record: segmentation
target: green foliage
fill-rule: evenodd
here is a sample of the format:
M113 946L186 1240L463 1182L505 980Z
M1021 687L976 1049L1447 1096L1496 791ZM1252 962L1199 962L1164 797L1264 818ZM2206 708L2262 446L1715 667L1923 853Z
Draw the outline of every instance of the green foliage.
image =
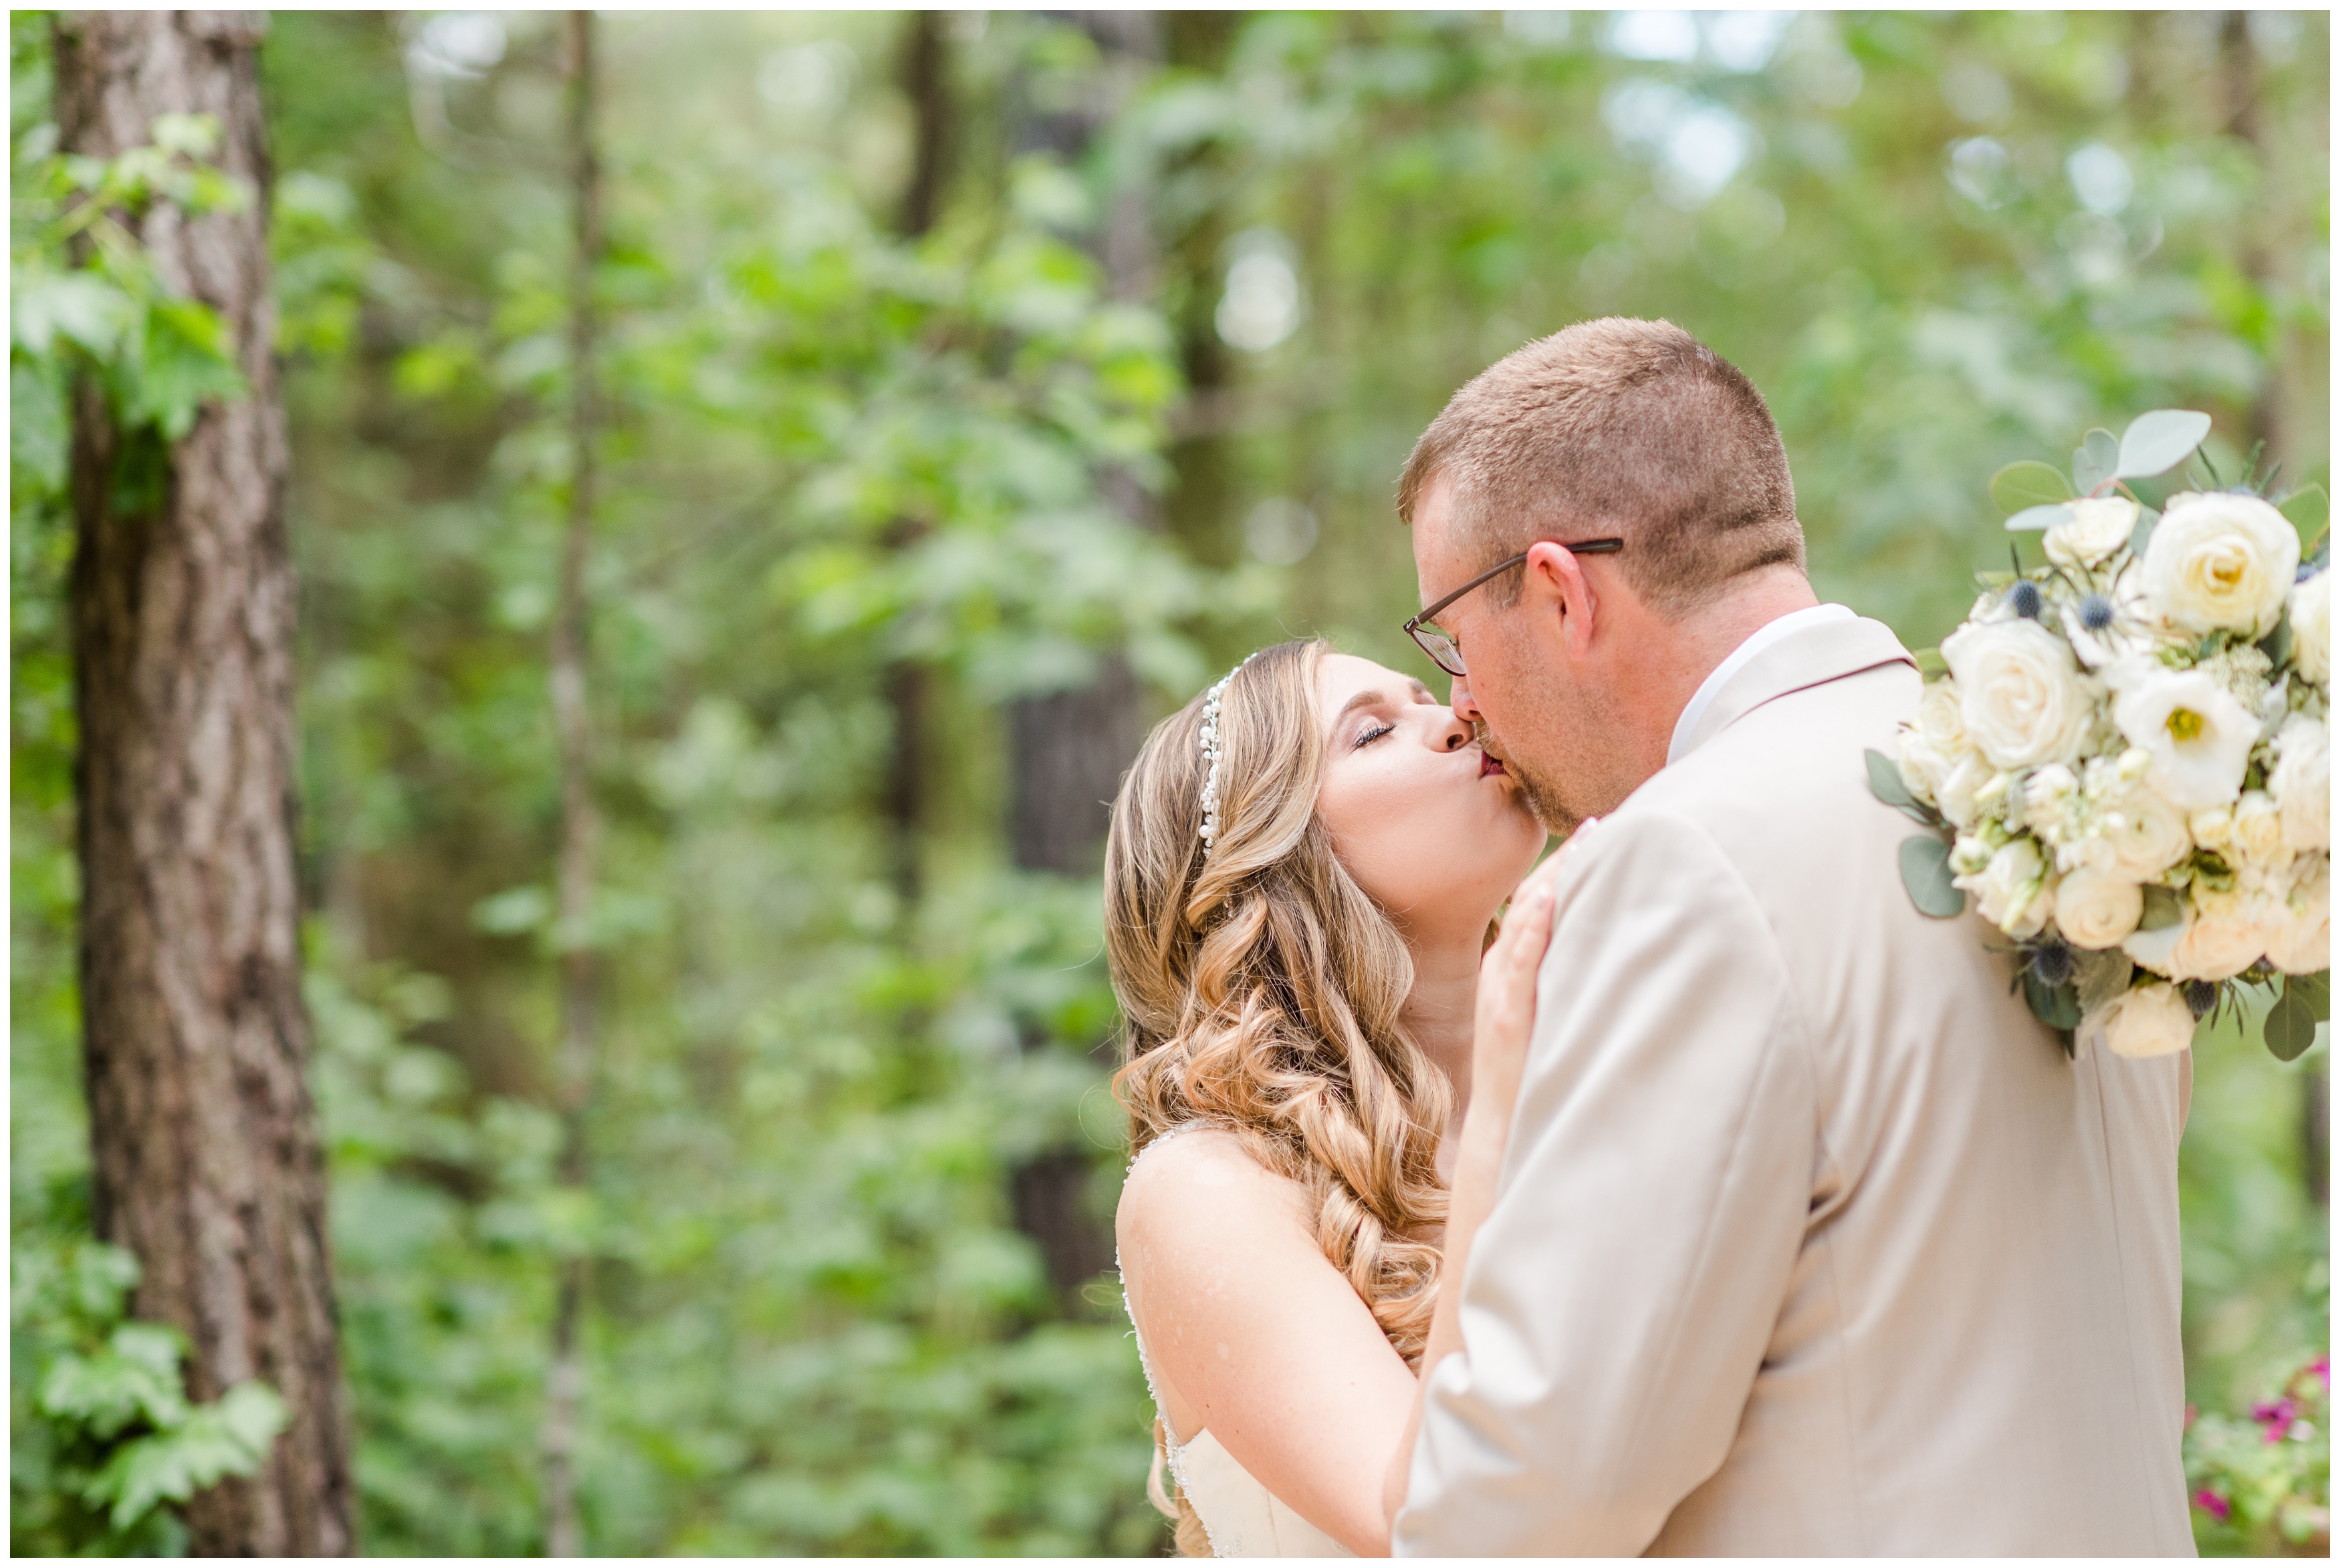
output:
M189 1402L182 1380L183 1336L169 1327L124 1319L126 1302L139 1275L135 1258L120 1249L84 1240L46 1241L18 1233L11 1245L12 1372L11 1551L31 1554L173 1554L184 1550L185 1533L171 1508L226 1476L255 1474L287 1418L282 1400L263 1383L240 1382L206 1405Z
M2206 1555L2329 1555L2331 1539L2329 1467L2330 1364L2327 1353L2294 1372L2273 1396L2253 1402L2248 1416L2189 1413L2186 1439L2186 1467L2199 1545Z
M1257 642L1306 629L1425 675L1396 627L1415 602L1388 490L1410 440L1457 384L1525 339L1601 311L1671 316L1750 371L1784 427L1819 589L1930 642L1962 615L1983 514L1972 477L2127 408L2205 407L2226 431L2278 414L2305 478L2323 476L2325 21L2254 23L2233 60L2199 16L1801 15L1750 57L1635 58L1601 17L1183 13L1165 20L1165 64L1133 73L1072 26L1015 12L953 20L952 179L937 225L914 242L888 231L907 173L894 15L603 15L610 253L596 277L607 408L593 559L592 690L607 873L587 931L555 931L549 890L558 804L543 660L568 492L567 212L556 27L541 14L500 13L499 49L441 65L431 16L281 12L263 54L277 168L271 215L302 604L300 705L309 984L366 1549L501 1556L541 1545L539 1445L557 1258L590 1261L580 1468L588 1543L596 1553L1149 1553L1165 1537L1145 1498L1148 1401L1107 1277L1052 1277L1023 1183L1045 1161L1075 1171L1079 1219L1105 1237L1121 1165L1095 882L1020 874L1005 865L1003 698L1075 685L1118 656L1160 713ZM123 201L200 198L183 127L111 175L54 162L36 20L12 23L20 337L12 360L12 1215L15 1239L87 1231L74 966L64 390L93 342L144 348L152 303L87 227L82 261L62 231L112 176ZM2321 1215L2307 1198L2298 1108L2325 1046L2287 1066L2207 1029L2184 1155L2188 1386L2205 1408L2236 1408L2320 1333ZM580 942L602 956L604 1040L582 1194L554 1180L551 953ZM907 666L927 683L920 832L897 840L891 681ZM1285 335L1218 326L1243 260L1292 275ZM2067 163L2090 142L2117 152L2134 188L2112 212L2080 202ZM1719 186L1673 153L1691 119L1741 150ZM2260 82L2257 143L2212 112L2244 67ZM1118 290L1098 258L1136 234L1151 261ZM22 1520L82 1503L45 1482L18 1493ZM121 408L150 407L141 358L109 384ZM17 1453L36 1424L18 1374Z

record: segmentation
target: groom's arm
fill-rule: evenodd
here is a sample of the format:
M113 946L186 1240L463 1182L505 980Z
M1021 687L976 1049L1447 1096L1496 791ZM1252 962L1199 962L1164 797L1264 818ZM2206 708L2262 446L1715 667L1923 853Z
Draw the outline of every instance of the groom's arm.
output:
M1419 1554L1634 1554L1647 1547L1679 1502L1723 1463L1766 1348L1802 1238L1816 1143L1815 1082L1795 1005L1768 924L1733 867L1694 824L1631 812L1607 820L1562 880L1554 933L1539 989L1537 1022L1496 1204L1478 1236L1462 1283L1462 1350L1433 1369L1395 1551Z

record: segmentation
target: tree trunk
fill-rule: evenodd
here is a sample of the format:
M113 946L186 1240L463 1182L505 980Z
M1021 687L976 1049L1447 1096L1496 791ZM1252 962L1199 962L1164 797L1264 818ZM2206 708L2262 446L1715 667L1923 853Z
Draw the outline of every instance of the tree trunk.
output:
M929 671L914 658L897 658L884 671L885 694L891 718L893 745L884 804L888 825L891 874L898 906L897 928L907 935L915 930L917 907L922 895L921 842L927 808ZM900 64L902 87L913 111L913 165L903 197L900 229L904 238L915 240L929 232L938 216L947 176L953 114L947 49L938 12L907 12ZM924 520L901 517L887 530L886 547L898 557L929 532Z
M355 1543L347 1415L336 1336L322 1163L304 1073L311 1039L300 988L294 825L293 644L295 597L283 511L287 451L275 375L265 227L268 175L257 57L263 20L252 13L87 12L62 14L55 28L56 104L63 147L103 158L147 143L154 116L174 112L215 115L224 133L219 163L257 195L246 212L194 217L159 202L135 224L165 285L216 309L226 326L250 395L204 409L183 441L118 429L94 385L76 389L71 481L78 541L70 597L80 740L76 784L83 893L80 967L97 1234L134 1252L144 1268L132 1310L189 1336L189 1392L205 1401L243 1379L263 1379L285 1399L291 1424L255 1477L223 1481L185 1507L196 1552L270 1555L350 1553Z
M590 929L600 827L591 791L588 682L589 613L586 577L596 496L595 437L599 415L593 272L602 247L601 178L594 143L595 94L593 13L572 10L566 17L575 233L571 262L570 340L570 495L551 652L550 692L560 749L561 816L557 871L560 1006L559 1090L564 1137L558 1180L580 1191L590 1184L584 1123L598 1063L598 966ZM541 1443L545 1466L546 1552L556 1558L581 1555L584 1546L577 1499L574 1458L584 1385L581 1332L589 1260L582 1256L563 1257L558 1267L553 1350Z

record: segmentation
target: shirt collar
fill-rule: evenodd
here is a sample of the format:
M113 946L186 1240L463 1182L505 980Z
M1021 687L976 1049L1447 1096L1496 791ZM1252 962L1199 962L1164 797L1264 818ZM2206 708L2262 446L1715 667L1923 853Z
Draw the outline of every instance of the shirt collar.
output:
M1857 618L1854 611L1842 604L1820 604L1786 614L1759 627L1739 645L1703 681L1680 715L1671 735L1667 760L1669 766L1687 754L1700 720L1730 679L1767 648L1804 629Z

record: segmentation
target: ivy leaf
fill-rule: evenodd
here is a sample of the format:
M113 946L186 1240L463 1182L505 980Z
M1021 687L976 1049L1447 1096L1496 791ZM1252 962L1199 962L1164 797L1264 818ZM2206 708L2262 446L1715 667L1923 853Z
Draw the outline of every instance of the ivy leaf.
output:
M139 304L124 291L93 271L76 271L68 272L28 275L21 272L11 293L11 328L14 345L35 356L49 354L60 337L99 359L113 353L139 320Z
M2168 470L2190 457L2210 432L2213 422L2207 414L2191 410L2159 409L2144 412L2130 423L2119 440L2117 477L2126 478L2150 477Z
M2074 487L2083 496L2090 495L2116 478L2117 472L2119 447L2118 439L2110 431L2098 428L2087 431L2079 449L2075 450L2072 472Z
M2271 1054L2286 1062L2297 1060L2314 1044L2317 1025L2329 1021L2329 971L2311 975L2287 977L2283 992L2265 1018L2263 1034Z
M2072 520L2074 515L2071 504L2067 501L2027 507L2006 519L2005 527L2008 532L2040 531Z
M2295 491L2277 506L2277 509L2301 531L2304 537L2313 538L2327 526L2329 514L2329 496L2321 484L2310 483Z
M1909 791L1897 764L1883 754L1872 748L1864 751L1870 790L1879 800L1901 811L1924 825L1934 826L1939 819Z
M1988 488L1989 498L2005 514L2017 514L2030 507L2064 502L2072 498L2072 489L2064 474L2048 463L2035 459L2022 459L2002 467L1991 478Z
M1965 912L1966 894L1952 884L1952 875L1948 863L1950 845L1937 834L1921 834L1904 839L1899 851L1899 865L1904 883L1915 905L1923 913L1937 918L1952 918Z

